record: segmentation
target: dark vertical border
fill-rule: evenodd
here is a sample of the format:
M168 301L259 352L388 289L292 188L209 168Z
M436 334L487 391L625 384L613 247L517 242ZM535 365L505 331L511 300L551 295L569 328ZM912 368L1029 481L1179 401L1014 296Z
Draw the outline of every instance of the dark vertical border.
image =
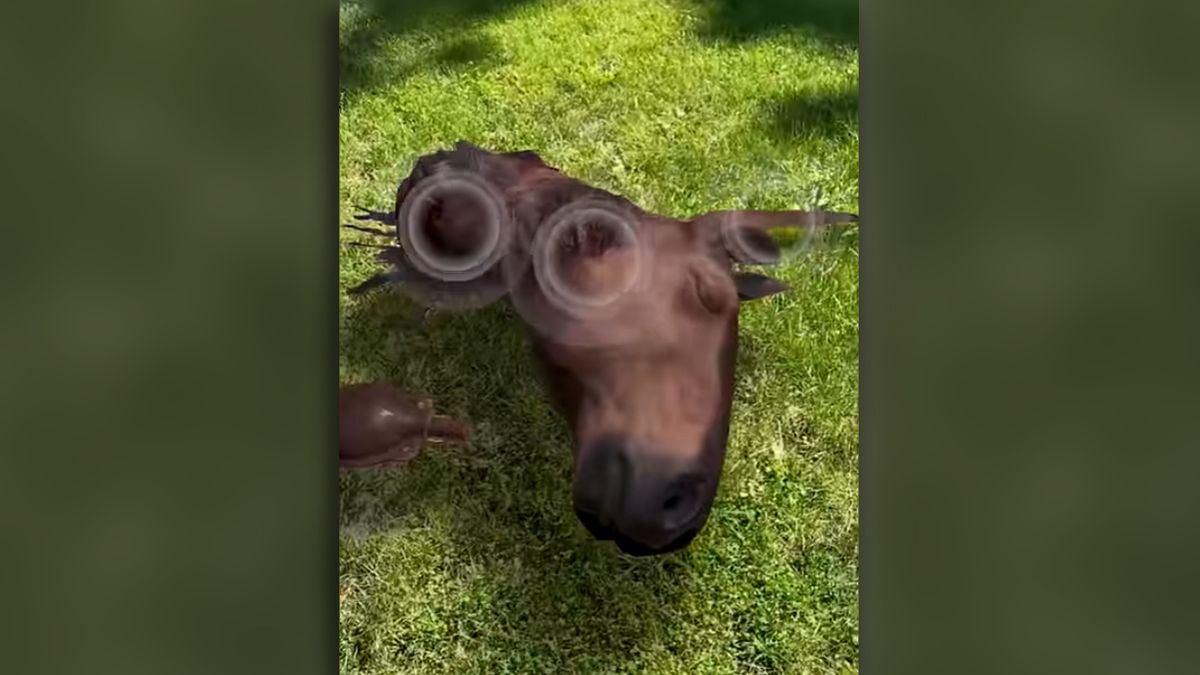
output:
M10 308L3 330L4 439L0 491L11 549L5 558L6 672L86 672L90 675L328 673L337 668L337 473L334 454L337 345L337 65L336 2L294 3L263 3L22 5L5 18L3 47L17 79L4 113L19 112L5 156L10 236L5 245Z
M871 373L873 354L869 342L871 334L870 318L873 313L873 269L870 263L876 228L871 225L878 213L872 205L872 166L869 160L872 131L868 121L873 107L871 82L873 71L869 66L871 24L869 2L860 2L858 28L859 81L858 94L859 146L859 212L861 225L859 232L859 328L858 332L859 384L858 388L859 440L859 618L859 673L883 672L874 668L872 656L872 639L876 632L866 599L872 586L870 558L874 549L868 536L870 507L873 497L871 463L871 454L877 446L871 433L874 407L869 387L865 386Z
M1177 3L976 3L873 0L860 11L861 256L860 355L861 673L1180 673L1194 671L1200 560L1200 461L1193 418L1200 405L1199 267L1193 262L1200 224L1200 90L1194 83L1200 6Z
M339 234L340 150L339 118L340 114L339 47L339 8L337 0L333 0L328 16L328 43L322 46L329 51L326 78L328 85L326 108L329 118L326 123L328 131L328 169L330 173L326 186L328 197L328 228L325 236L331 240L323 277L332 287L326 322L329 327L329 358L326 367L330 368L327 391L329 399L326 407L328 418L328 449L336 448L338 443L337 396L339 379L339 287L340 243ZM328 542L329 551L325 560L329 568L330 584L326 590L330 604L328 636L330 673L340 672L339 636L340 632L340 572L339 553L340 493L339 474L336 453L331 451L324 462L329 493L326 498L328 519L323 539Z

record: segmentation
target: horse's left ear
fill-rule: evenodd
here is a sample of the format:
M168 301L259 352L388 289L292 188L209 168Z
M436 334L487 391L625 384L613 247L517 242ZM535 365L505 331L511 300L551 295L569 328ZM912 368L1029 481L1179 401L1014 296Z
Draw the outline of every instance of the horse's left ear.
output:
M773 295L789 290L790 286L777 279L756 273L742 272L734 272L734 279L739 299L743 301L755 300Z
M692 219L693 225L699 230L719 235L727 254L736 262L747 264L769 265L779 262L781 251L768 233L772 229L794 227L811 227L858 222L857 214L841 212L792 210L782 211L742 210L712 211Z

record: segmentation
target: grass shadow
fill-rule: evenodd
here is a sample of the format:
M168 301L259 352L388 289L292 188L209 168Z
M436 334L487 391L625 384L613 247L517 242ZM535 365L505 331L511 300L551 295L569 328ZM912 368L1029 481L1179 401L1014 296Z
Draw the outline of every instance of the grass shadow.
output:
M444 71L458 71L473 67L493 65L499 62L497 44L485 36L472 35L448 39L429 50L410 54L382 56L376 48L381 38L376 34L360 32L352 36L349 43L343 45L339 59L339 87L344 95L370 91L384 84L397 84L420 72L439 70Z
M806 31L837 44L857 45L858 39L858 26L859 10L856 0L699 0L698 4L703 12L704 22L701 32L704 37L738 42L767 37L780 32L800 30Z
M770 137L778 142L792 143L804 138L813 137L831 138L854 133L858 128L858 92L856 87L831 91L794 93L771 101L765 107L763 114L765 130Z
M458 451L429 450L408 466L397 470L345 472L341 477L340 537L362 542L388 534L418 533L435 523L446 533L435 549L445 568L472 571L453 608L443 610L439 620L454 627L454 638L475 656L474 666L484 668L552 654L558 663L530 665L533 670L611 672L625 668L639 647L669 625L673 605L688 591L690 578L679 555L639 560L620 555L610 543L593 541L575 517L571 503L571 460L566 425L551 411L538 386L522 330L509 306L500 303L471 312L435 315L423 324L416 323L417 306L393 292L384 290L353 301L344 316L341 347L348 369L364 379L384 379L434 395L439 409L462 416L475 426L476 446ZM412 628L386 639L364 628L351 647L357 669L369 670L418 654L423 634ZM343 561L343 574L362 578L373 574ZM482 608L472 609L473 594L488 598Z
M362 2L342 3L339 33L339 89L344 95L370 90L383 84L399 82L420 71L432 69L457 69L495 62L498 49L493 42L470 31L479 20L495 16L530 0L450 0L443 2L419 2L412 0L363 0ZM406 51L392 49L390 39L418 32L426 36L426 40Z

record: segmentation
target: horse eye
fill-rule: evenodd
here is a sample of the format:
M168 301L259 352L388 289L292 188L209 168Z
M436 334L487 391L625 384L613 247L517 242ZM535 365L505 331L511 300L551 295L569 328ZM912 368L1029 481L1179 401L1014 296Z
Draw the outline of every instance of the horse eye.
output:
M692 270L691 276L691 288L702 307L710 313L719 315L728 311L736 301L732 284L720 283L724 280L707 270Z

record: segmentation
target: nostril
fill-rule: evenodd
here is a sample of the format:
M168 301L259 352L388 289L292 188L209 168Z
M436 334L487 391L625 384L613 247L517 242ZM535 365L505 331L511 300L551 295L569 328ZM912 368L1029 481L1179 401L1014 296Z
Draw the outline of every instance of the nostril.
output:
M687 524L695 516L699 509L700 503L696 486L688 484L677 487L670 491L662 503L662 516L664 526L671 529Z
M589 448L588 457L579 470L575 478L575 490L574 499L576 508L589 513L601 525L608 527L612 525L620 512L626 487L626 482L629 472L628 461L621 443L607 439Z

